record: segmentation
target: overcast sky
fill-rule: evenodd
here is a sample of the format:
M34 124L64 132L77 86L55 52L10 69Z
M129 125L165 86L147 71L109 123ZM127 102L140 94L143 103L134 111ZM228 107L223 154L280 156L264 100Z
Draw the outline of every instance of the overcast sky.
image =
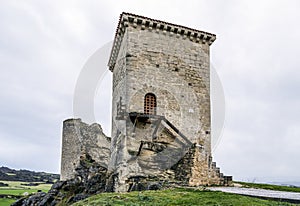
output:
M222 137L214 153L214 159L226 175L233 175L234 179L250 181L300 181L300 107L300 56L300 29L299 25L300 15L300 1L295 0L257 1L223 0L165 1L91 1L0 1L0 62L1 66L0 87L0 165L16 168L59 173L60 164L62 121L73 116L73 95L77 80L84 65L95 52L113 39L120 13L125 11L214 33L218 36L211 48L211 61L219 75L223 86L226 102L226 119ZM96 119L103 127L104 131L108 134L110 130L110 74L109 71L97 90L95 112ZM101 101L106 97L108 101Z

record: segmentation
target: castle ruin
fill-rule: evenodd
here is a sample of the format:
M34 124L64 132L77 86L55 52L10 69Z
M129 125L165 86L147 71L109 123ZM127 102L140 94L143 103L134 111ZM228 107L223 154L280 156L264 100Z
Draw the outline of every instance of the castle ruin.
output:
M146 189L164 184L175 184L191 186L210 185L228 185L233 177L223 175L220 170L212 160L211 149L210 70L210 46L217 37L213 34L149 18L128 13L121 13L108 65L110 70L113 74L112 113L112 131L111 138L104 135L100 126L96 123L91 125L85 124L79 119L71 119L64 121L63 128L61 171L61 179L65 180L73 178L81 156L87 154L107 170L107 184L110 191L128 191Z

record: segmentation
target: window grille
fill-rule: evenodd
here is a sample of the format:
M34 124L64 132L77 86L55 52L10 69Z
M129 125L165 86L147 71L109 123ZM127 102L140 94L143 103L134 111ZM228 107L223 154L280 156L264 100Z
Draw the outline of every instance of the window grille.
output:
M144 113L147 114L156 114L156 99L155 95L151 93L147 93L145 96L144 103Z

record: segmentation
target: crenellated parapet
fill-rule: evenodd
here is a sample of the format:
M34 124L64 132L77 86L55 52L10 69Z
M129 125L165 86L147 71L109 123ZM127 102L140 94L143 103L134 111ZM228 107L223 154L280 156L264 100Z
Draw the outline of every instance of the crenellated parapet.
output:
M128 13L122 13L120 17L113 44L113 48L111 52L108 65L110 70L113 71L114 66L116 62L121 44L127 27L131 27L142 30L147 30L152 32L161 33L165 35L169 35L171 37L181 38L197 43L202 44L206 44L210 45L216 40L216 35L206 32L194 29L187 27L174 24L137 15Z

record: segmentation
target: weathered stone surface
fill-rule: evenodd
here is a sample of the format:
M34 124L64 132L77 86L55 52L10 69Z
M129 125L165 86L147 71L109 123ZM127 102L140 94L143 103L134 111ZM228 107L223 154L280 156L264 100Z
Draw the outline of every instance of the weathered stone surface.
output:
M87 151L89 155L103 167L107 168L108 163L110 155L110 138L104 134L100 125L96 123L89 125L81 121L81 119L68 119L63 122L62 154L61 163L61 180L65 180L69 179L74 178L75 172L75 168L78 164L80 160L80 156Z
M175 174L175 180L180 181L188 185L193 186L208 185L206 186L217 185L232 185L232 180L231 178L220 173L220 169L216 167L216 163L212 161L212 156L206 157L205 155L201 154L203 151L202 147L200 147L196 144L193 144L189 149L185 156L176 164L172 168Z

